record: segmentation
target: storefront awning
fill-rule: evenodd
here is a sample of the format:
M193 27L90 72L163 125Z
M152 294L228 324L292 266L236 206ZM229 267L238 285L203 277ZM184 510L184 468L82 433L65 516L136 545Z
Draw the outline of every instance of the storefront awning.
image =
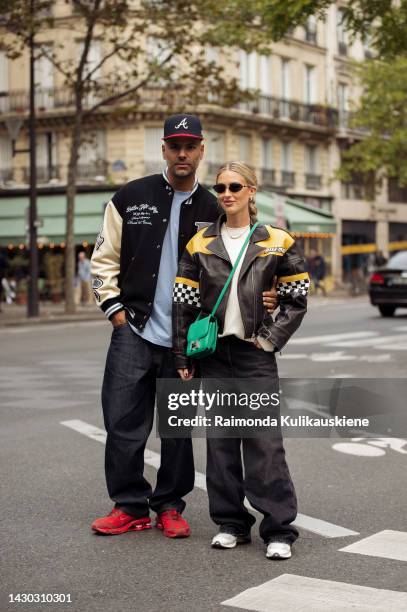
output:
M284 198L284 213L289 223L289 228L292 233L301 236L332 237L336 230L335 220L331 214L314 208L290 198ZM83 242L93 243L102 225L105 204L111 199L114 191L82 193L76 195L74 231L77 245ZM28 196L8 196L0 198L0 246L27 244L27 227L29 200ZM58 195L40 195L37 200L38 214L40 225L38 229L38 242L43 245L62 243L65 239L66 217L66 197L63 193ZM271 192L259 191L256 197L259 220L268 223L275 224L275 209L279 196Z
M259 191L256 196L256 203L258 210L258 217L261 222L275 224L276 218L275 210L278 201L283 199L284 203L284 215L289 224L289 231L298 236L320 237L325 238L333 237L336 233L336 222L334 218L330 213L315 208L296 200L266 191Z
M114 192L106 192L82 193L76 195L74 229L77 244L84 242L94 243L96 237L102 225L105 204L110 200ZM29 196L8 196L0 198L0 246L27 244L27 228L29 201ZM37 199L38 218L40 225L37 231L39 244L62 243L65 239L66 217L66 195L60 194L58 195L40 195Z

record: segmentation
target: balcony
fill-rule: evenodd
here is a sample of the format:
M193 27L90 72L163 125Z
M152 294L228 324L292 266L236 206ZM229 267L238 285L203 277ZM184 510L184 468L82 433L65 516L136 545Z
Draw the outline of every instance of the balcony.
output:
M260 96L257 100L245 102L239 104L240 109L260 114L267 115L275 119L289 121L311 124L316 126L332 128L337 125L337 111L333 108L317 104L306 104L282 98L278 98L270 96Z
M58 166L37 166L36 170L37 184L44 184L60 180L60 172ZM22 178L24 183L29 183L30 179L30 169L30 167L23 168L23 176Z
M285 188L291 188L295 186L295 173L291 171L282 170L281 175L281 186Z
M104 160L98 160L93 162L85 163L79 163L77 169L77 182L87 182L89 181L102 183L106 181L108 170L108 162Z
M272 187L276 186L276 174L274 169L265 168L261 168L260 171L261 183L263 187Z
M3 169L0 169L0 184L4 184L12 181L13 179L13 169L11 168L7 168Z
M306 188L310 190L317 190L321 189L322 183L322 176L317 174L310 173L306 173L305 178Z

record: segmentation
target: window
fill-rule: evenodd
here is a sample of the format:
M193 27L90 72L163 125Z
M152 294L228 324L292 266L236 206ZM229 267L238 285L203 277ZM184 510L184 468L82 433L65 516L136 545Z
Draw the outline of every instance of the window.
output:
M273 143L272 139L268 138L262 138L261 143L261 183L265 186L271 186L275 184L275 171L273 168Z
M205 137L205 157L207 161L207 175L210 180L214 180L216 172L225 160L225 136L222 131L214 130L206 130Z
M287 142L283 142L281 146L281 164L282 170L287 171L291 171L292 167L291 152L292 146L291 148L291 143Z
M305 103L310 104L316 104L316 69L314 66L306 64L304 72L304 99Z
M346 29L344 22L344 13L343 9L337 9L337 29L338 51L339 55L347 55L348 47L348 39Z
M144 150L145 172L150 174L162 172L165 162L162 157L162 127L146 127L144 130Z
M295 183L295 175L292 169L292 148L291 143L287 142L283 142L281 146L281 183L283 187L293 187Z
M346 127L348 123L349 111L349 89L347 83L338 83L338 99L339 121L341 126Z
M8 97L9 87L9 73L8 58L4 52L0 51L0 112L7 112L9 109L9 101Z
M240 87L243 89L257 89L257 53L253 52L249 54L241 50L239 53L240 82Z
M8 135L0 135L0 183L3 183L12 180L13 175L12 164L12 145L11 140Z
M37 134L36 153L37 177L39 182L48 182L53 179L58 178L56 163L56 135L52 132Z
M271 96L272 92L271 81L271 56L260 55L260 80L259 87L263 95L267 96Z
M251 137L247 135L241 134L239 136L239 160L247 163L251 163Z
M288 100L290 99L291 95L290 68L290 60L282 58L281 61L281 95L283 99Z
M106 152L106 133L102 129L94 132L89 132L85 134L79 150L78 169L78 178L82 179L105 180L107 171Z
M53 50L52 45L47 44L38 49L38 56L35 63L36 102L36 105L39 110L44 109L52 108L54 104L53 90L54 86L54 67L49 57L52 56Z
M261 164L262 168L269 169L273 168L273 143L272 139L266 138L262 138L261 145Z
M315 44L317 44L317 21L315 15L310 15L312 16L309 16L306 23L304 27L305 33L305 40L310 43Z
M321 185L321 176L319 172L319 162L318 155L319 151L317 145L305 145L305 184L307 189L320 189Z

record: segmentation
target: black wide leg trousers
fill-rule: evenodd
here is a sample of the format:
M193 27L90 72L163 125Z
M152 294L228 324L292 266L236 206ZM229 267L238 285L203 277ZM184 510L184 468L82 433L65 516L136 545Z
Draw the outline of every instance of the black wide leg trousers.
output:
M260 526L260 535L265 542L274 541L294 542L298 536L298 531L292 524L297 514L297 501L295 491L286 461L282 436L251 438L207 438L207 485L211 518L220 528L233 533L248 534L256 519L244 506L245 495L253 507L264 515ZM265 378L278 382L278 375L275 355L257 348L251 343L239 339L233 336L218 339L217 351L201 361L202 378Z

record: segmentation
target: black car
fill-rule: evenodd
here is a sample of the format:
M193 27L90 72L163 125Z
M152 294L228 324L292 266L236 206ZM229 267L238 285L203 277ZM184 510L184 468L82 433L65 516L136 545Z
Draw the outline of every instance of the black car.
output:
M385 317L392 317L397 307L407 307L407 251L400 251L389 259L386 264L378 268L371 276L369 286L369 292L372 305L378 306L380 313Z

